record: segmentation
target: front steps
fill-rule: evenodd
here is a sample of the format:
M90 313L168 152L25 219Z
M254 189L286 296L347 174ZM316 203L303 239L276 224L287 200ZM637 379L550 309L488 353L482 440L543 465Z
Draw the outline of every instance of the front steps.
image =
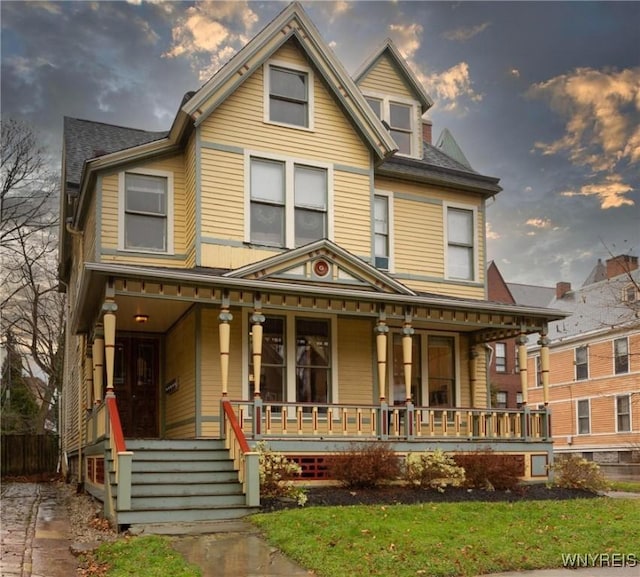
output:
M151 530L152 525L174 525L176 532L180 532L180 524L213 522L241 518L254 510L246 506L245 499L237 473L222 440L126 440L127 450L133 452L131 479L131 510L121 510L116 503L118 525L134 528L139 532L144 532L146 527ZM117 491L114 475L110 473L113 492Z

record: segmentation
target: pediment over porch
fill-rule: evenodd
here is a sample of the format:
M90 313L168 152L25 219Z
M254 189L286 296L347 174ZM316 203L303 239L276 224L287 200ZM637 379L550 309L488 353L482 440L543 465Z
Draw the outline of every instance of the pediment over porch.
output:
M416 296L413 291L387 274L377 269L326 238L318 241L234 270L222 275L226 277L249 280L257 280L277 283L281 282L351 288L367 291Z

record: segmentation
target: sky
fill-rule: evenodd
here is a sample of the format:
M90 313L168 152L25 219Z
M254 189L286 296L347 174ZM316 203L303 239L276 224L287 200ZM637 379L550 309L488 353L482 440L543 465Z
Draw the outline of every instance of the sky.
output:
M433 122L434 139L448 127L476 171L500 178L503 191L487 203L488 258L495 261L507 282L553 286L561 280L580 286L599 259L623 253L640 256L640 2L421 2L318 1L301 2L323 37L351 74L389 37L394 41L435 103L425 116ZM285 7L287 2L181 2L132 0L115 2L1 2L1 115L29 121L59 170L64 115L149 130L169 130L185 92L199 88L214 72Z

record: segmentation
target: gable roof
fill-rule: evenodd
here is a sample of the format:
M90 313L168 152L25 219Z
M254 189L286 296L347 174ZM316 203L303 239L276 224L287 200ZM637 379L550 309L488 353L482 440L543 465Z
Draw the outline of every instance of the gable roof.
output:
M548 307L555 297L555 287L549 287L539 286L516 283L507 283L507 286L517 304L529 306Z
M417 294L398 281L364 261L328 239L321 239L308 244L225 273L225 277L249 280L293 281L309 284L349 284L365 290L415 296ZM324 261L328 266L326 274L319 274L313 265L319 260Z
M193 118L196 127L283 45L291 38L296 38L305 54L325 81L326 85L380 160L394 153L398 146L369 106L358 88L298 2L293 2L288 6L273 20L238 52L207 82L184 104L181 110Z
M451 133L447 128L444 128L439 137L436 143L436 148L441 150L458 163L471 170L473 170L469 162L458 144Z
M354 75L354 81L358 84L366 77L380 59L385 55L389 57L400 74L416 95L422 107L422 113L424 113L433 105L433 101L427 93L423 86L409 66L391 39L387 38L363 63L359 68Z

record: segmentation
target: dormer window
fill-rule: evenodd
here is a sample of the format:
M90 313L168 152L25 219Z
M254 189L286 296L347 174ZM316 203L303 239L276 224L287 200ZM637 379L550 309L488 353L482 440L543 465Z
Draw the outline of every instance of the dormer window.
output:
M271 61L265 65L265 108L264 121L270 123L309 129L313 129L313 77L310 69L285 63Z
M409 156L418 156L418 151L415 150L414 125L413 119L416 103L410 102L401 102L389 97L383 96L365 96L366 100L377 117L383 122L398 146L398 154Z

